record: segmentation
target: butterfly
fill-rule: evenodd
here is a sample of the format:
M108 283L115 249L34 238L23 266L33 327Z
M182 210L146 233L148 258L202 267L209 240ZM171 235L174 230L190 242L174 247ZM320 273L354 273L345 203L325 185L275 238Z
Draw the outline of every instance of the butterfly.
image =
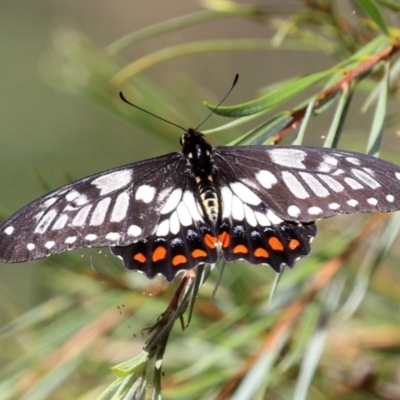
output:
M32 202L18 211L0 226L0 261L12 263L37 259L77 248L109 246L112 254L120 258L127 269L141 271L151 278L159 274L171 282L179 271L195 268L199 264L214 264L222 257L227 261L245 260L253 264L268 264L277 272L285 265L292 267L298 259L309 254L311 249L310 243L317 233L315 220L346 213L379 211L390 212L400 210L400 167L385 161L358 153L334 149L298 146L261 146L211 147L204 134L194 129L188 129L179 139L183 150L98 173L64 186Z

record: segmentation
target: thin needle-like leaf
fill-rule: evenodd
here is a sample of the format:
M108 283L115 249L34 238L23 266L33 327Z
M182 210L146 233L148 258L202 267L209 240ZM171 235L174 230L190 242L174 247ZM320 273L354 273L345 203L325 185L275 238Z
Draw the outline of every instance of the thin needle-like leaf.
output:
M367 146L367 154L377 157L379 156L380 147L382 139L385 120L387 109L387 101L389 81L389 74L390 72L389 65L386 61L384 64L384 75L382 79L382 84L380 88L379 95L372 123Z

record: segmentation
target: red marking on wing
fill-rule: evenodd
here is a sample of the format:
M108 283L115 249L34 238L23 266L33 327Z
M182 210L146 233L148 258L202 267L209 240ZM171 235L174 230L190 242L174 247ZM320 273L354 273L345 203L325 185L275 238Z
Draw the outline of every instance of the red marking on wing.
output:
M145 263L146 262L146 258L144 254L140 253L138 253L133 256L133 260L137 261L141 263Z
M246 246L244 245L238 245L233 248L233 253L238 254L236 253L240 253L247 254L248 252L248 250Z
M212 249L214 249L215 248L218 241L216 238L208 233L204 236L204 241L207 246Z
M230 236L228 232L223 232L218 236L218 240L222 243L222 247L224 248L227 248L229 246L230 242Z
M187 258L183 255L177 255L173 258L172 263L175 267L179 265L179 264L183 264L187 263Z
M207 255L207 254L204 250L200 249L196 249L192 251L192 254L193 258L197 258L206 257Z
M269 256L269 255L268 251L263 248L258 248L254 251L254 255L257 257L268 258Z
M166 254L167 252L165 248L160 246L161 247L157 247L154 251L152 257L153 262L157 262L157 261L165 259Z
M291 239L289 243L289 248L292 250L294 250L300 246L300 241L296 239Z
M279 239L275 237L271 237L269 240L269 244L273 250L279 251L283 251L284 249L284 247L282 243Z

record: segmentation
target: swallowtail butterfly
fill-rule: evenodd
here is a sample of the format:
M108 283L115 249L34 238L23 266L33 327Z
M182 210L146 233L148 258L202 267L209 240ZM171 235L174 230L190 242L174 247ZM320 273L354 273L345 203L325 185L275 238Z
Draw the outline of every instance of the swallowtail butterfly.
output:
M159 274L171 282L179 271L191 269L202 263L215 264L221 256L228 262L244 259L253 264L267 264L279 272L283 264L292 267L297 260L311 252L310 243L317 233L315 220L345 213L382 211L389 212L400 210L400 167L373 157L343 150L297 146L268 146L212 147L201 132L189 128L181 137L181 151L119 167L87 177L62 187L34 201L18 211L0 226L0 261L12 263L36 259L78 248L110 246L111 252L122 260L127 269L141 271L151 278Z

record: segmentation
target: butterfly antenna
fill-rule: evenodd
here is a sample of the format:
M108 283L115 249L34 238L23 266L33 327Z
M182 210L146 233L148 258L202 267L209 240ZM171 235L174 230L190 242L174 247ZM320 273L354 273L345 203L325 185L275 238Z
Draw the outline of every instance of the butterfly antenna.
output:
M229 95L237 83L239 78L239 74L236 74L233 82L231 87L225 95L220 101L217 105L202 122L196 127L195 131L199 131L198 130L202 124L203 125L216 111Z
M138 109L154 117L171 125L179 128L186 132L188 130L181 126L172 122L157 115L132 103L125 98L122 92L119 92L120 98L126 103L137 109Z

